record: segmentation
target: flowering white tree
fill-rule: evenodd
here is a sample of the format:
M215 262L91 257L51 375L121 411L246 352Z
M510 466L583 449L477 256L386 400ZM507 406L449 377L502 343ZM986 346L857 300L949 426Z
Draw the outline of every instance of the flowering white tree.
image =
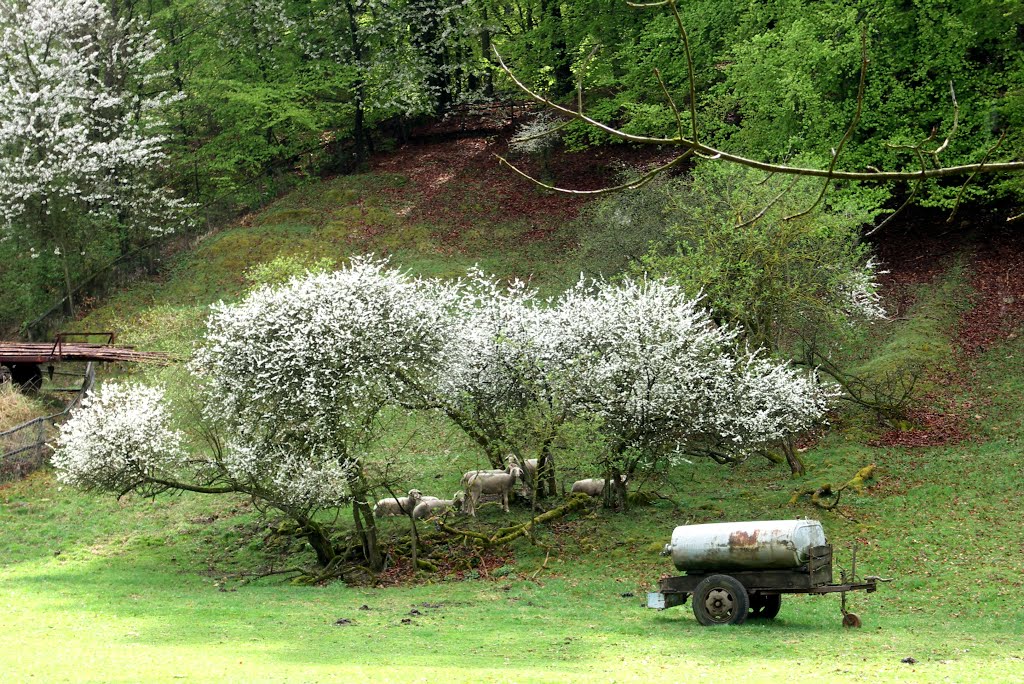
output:
M412 279L380 261L360 258L341 271L295 279L283 287L258 289L238 305L220 305L210 316L205 344L199 349L190 368L205 381L208 398L206 413L230 433L223 466L232 480L269 492L275 504L303 523L315 547L323 541L313 518L315 511L352 502L354 521L371 565L380 567L380 560L362 466L366 447L378 436L382 409L405 402L411 385L427 372L444 340L446 315L444 288ZM330 550L317 548L322 563L331 559Z
M0 3L0 239L18 237L33 253L60 256L69 305L72 286L69 261L98 242L97 231L108 237L171 230L185 205L152 182L153 173L164 160L158 113L169 99L156 88L150 65L160 45L138 19L115 19L100 0L22 0Z
M113 490L121 495L135 489L150 494L164 490L187 464L184 435L172 427L163 389L131 383L109 383L85 398L72 419L63 424L52 463L59 473L62 481L87 489Z
M549 328L554 345L551 374L573 411L593 418L607 451L600 456L608 475L619 485L621 475L633 476L637 470L652 466L661 458L684 454L707 456L721 463L736 462L793 432L807 428L822 418L833 392L806 373L736 345L739 330L716 325L707 310L677 287L662 281L626 281L617 285L582 281L564 294L553 309Z
M457 285L414 279L381 261L363 256L336 273L314 273L255 290L240 303L213 307L206 336L189 366L201 393L205 426L216 436L203 451L176 430L161 390L108 384L63 426L54 463L63 482L125 494L131 490L153 495L166 490L247 494L261 507L282 511L296 522L323 566L331 570L341 559L328 533L317 521L320 512L350 504L365 562L378 569L382 562L370 506L366 461L388 408L417 406L443 410L498 463L505 450L534 452L543 466L562 427L574 419L593 426L606 449L593 460L617 482L677 452L705 454L721 462L735 462L768 443L821 418L830 395L815 379L755 353L736 351L737 331L716 326L705 309L665 282L581 283L554 301L542 302L520 282L507 289L477 271Z
M458 288L450 324L450 337L439 360L440 370L424 388L428 405L441 409L481 447L494 468L501 467L506 451L522 452L524 435L521 431L523 414L532 406L546 403L541 347L544 311L534 292L519 280L506 287L475 268Z
M62 480L116 491L178 489L210 493L240 492L251 496L258 505L278 509L297 522L321 564L328 567L338 556L331 539L316 519L317 512L350 504L366 562L378 569L382 564L363 466L368 446L380 435L382 410L408 401L410 385L422 382L445 339L448 287L415 280L375 259L356 259L342 271L296 278L285 285L258 289L237 305L217 305L209 318L207 335L189 367L201 385L206 420L226 439L213 442L215 448L178 461L178 438L168 438L166 454L157 444L169 434L165 411L152 401L140 402L138 396L151 396L138 389L133 396L116 395L75 414L64 427L56 462ZM119 436L132 425L117 415L137 416L139 434L126 440ZM118 398L127 404L138 401L138 410L116 406Z
M504 451L532 452L541 460L548 458L559 431L573 420L592 427L605 447L594 463L615 480L653 466L667 456L683 453L710 457L721 463L736 462L791 433L802 430L822 418L833 391L819 384L815 377L741 346L739 329L717 326L708 311L679 288L662 281L625 281L619 285L583 281L553 302L542 302L520 282L505 288L477 271L461 287L452 335L431 388L433 401L484 449L496 467Z

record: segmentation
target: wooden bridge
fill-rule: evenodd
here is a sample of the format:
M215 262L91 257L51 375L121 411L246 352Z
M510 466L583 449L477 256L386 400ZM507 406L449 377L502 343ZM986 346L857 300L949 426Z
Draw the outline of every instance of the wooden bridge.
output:
M171 357L163 353L138 351L131 347L114 345L114 334L107 332L99 333L85 332L81 333L60 333L53 342L32 342L0 341L0 366L6 366L14 383L30 389L39 389L42 381L42 365L50 365L62 362L125 362L138 363L142 362L166 364L171 362ZM104 337L104 342L69 341L74 338L88 338Z

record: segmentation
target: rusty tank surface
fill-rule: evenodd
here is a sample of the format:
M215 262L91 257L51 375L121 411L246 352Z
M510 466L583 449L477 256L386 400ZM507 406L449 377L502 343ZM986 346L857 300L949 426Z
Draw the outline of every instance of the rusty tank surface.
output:
M675 566L680 571L695 572L708 571L792 569L808 564L812 548L826 545L825 533L820 522L812 520L773 520L676 526L672 534L671 541L665 548L665 554L670 555Z

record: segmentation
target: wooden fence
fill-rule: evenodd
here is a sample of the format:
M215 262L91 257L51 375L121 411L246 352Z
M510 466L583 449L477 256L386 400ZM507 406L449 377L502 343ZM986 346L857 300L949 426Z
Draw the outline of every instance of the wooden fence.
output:
M50 452L49 443L54 435L55 425L66 417L72 409L78 406L86 393L91 390L95 381L95 369L93 363L87 363L85 370L82 387L63 410L53 415L37 418L0 433L0 484L20 479L38 468L46 462Z

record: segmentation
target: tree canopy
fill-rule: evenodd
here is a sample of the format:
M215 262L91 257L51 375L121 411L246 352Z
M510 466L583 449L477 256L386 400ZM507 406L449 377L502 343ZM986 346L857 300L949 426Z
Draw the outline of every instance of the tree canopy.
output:
M997 202L1021 194L1020 175L988 174L1020 159L1024 141L1024 8L1011 0L990 0L953 6L939 0L868 0L859 3L788 0L750 4L711 0L632 7L621 0L445 0L437 3L418 0L155 0L10 0L0 16L0 61L8 75L0 108L5 240L0 243L3 287L13 295L0 304L0 318L9 323L39 312L47 293L69 288L101 263L136 248L150 231L168 231L183 220L174 195L195 203L212 219L253 203L308 175L355 168L374 149L423 118L443 115L454 106L494 97L526 97L496 64L499 53L523 86L574 115L580 110L605 127L574 121L562 131L566 145L579 147L628 139L666 142L726 161L748 161L765 170L804 168L836 182L858 175L876 182L866 196L883 211L894 211L905 198L950 209L962 202Z

